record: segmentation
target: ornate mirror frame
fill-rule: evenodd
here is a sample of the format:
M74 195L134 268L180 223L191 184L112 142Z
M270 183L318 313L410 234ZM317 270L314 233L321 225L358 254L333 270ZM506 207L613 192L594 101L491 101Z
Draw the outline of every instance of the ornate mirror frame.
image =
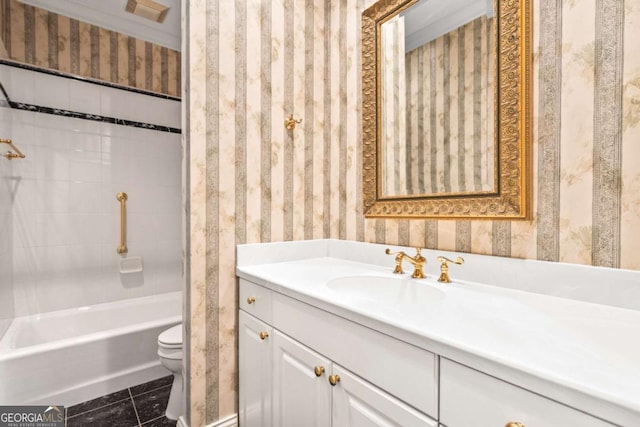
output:
M531 39L531 0L495 0L496 32L496 47L495 103L497 158L497 194L451 195L446 196L381 198L381 183L378 179L381 167L381 130L379 125L381 116L380 53L380 25L391 17L413 4L418 0L379 0L362 13L362 75L363 125L363 197L365 217L484 219L530 219L532 207L531 180L532 169L531 158Z

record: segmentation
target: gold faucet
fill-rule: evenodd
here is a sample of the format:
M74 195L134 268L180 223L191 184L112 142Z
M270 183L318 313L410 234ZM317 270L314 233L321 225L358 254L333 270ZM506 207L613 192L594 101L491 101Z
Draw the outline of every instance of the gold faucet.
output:
M411 263L414 267L414 271L411 277L414 278L425 278L423 267L426 262L426 258L421 255L421 248L416 248L417 254L413 257L411 257L402 251L396 252L391 252L388 248L384 252L388 255L396 255L395 260L396 264L393 273L396 274L403 274L404 272L402 268L402 261L405 259Z
M442 256L438 256L437 259L441 264L441 273L438 279L439 282L450 283L451 281L448 272L449 268L448 263L453 263L459 265L464 264L464 259L458 256L455 261Z

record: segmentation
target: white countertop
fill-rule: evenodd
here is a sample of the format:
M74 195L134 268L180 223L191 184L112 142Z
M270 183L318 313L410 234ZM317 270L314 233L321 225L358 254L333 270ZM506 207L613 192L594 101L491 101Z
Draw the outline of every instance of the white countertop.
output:
M238 276L271 289L455 360L623 426L640 425L640 311L494 286L455 280L456 276L465 266L452 266L450 270L453 282L449 284L438 283L435 275L417 281L424 286L434 288L436 297L413 303L409 298L401 303L382 301L335 291L326 285L333 279L349 276L374 276L398 278L392 274L393 259L387 256L385 266L327 256L321 251L308 251L309 258L304 258L304 251L295 253L295 260L287 261L286 256L261 264L259 253L239 252ZM412 267L405 263L407 281Z

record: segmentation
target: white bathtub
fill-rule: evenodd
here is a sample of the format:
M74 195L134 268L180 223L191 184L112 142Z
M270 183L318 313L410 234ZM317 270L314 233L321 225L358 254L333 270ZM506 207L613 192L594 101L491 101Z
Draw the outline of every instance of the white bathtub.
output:
M165 329L182 321L181 310L181 291L163 294L16 318L0 341L0 405L39 404L71 405L170 374L160 365L157 354L157 335Z

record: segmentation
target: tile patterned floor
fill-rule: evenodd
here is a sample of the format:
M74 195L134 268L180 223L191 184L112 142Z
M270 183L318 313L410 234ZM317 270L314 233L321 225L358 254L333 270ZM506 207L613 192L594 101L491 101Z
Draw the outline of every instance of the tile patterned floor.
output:
M173 378L171 375L151 382L135 386L101 397L69 407L66 411L66 427L83 427L87 426L96 427L155 427L176 426L176 421L169 420L164 415L170 392Z

